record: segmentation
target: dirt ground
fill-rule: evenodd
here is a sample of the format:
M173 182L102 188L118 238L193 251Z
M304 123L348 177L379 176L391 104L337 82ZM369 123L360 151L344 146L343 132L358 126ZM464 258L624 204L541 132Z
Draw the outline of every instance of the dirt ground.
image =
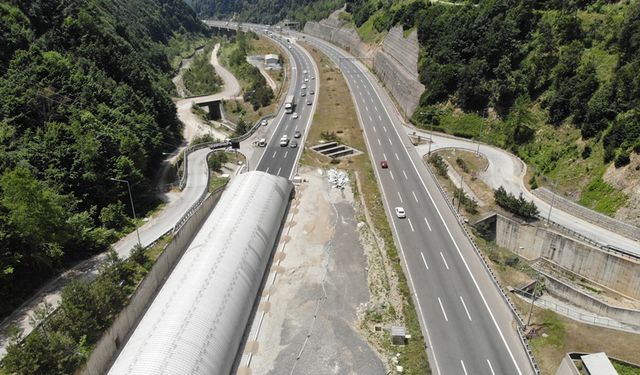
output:
M239 374L387 374L387 369L378 355L360 334L357 310L369 302L367 275L368 264L359 230L353 194L348 184L344 190L330 187L325 170L304 166L299 173L306 181L296 187L296 197L291 206L258 309L245 350Z

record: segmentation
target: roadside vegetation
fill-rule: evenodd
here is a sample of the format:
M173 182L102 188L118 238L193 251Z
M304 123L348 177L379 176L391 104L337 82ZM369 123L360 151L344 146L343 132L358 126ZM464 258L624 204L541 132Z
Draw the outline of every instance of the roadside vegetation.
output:
M429 374L430 370L424 346L424 341L407 282L403 272L398 253L381 199L380 193L372 164L367 155L365 142L356 115L350 92L339 69L323 54L313 47L305 46L315 60L320 70L320 90L317 98L319 110L315 113L312 125L308 133L307 144L312 145L316 144L321 140L335 140L364 152L363 154L342 160L329 158L306 149L301 159L301 163L326 168L338 168L350 171L354 194L363 204L365 213L361 220L369 223L374 234L374 247L379 248L382 264L369 279L371 298L374 306L363 313L361 324L361 332L386 359L387 365L394 367L391 358L397 353L401 353L398 364L404 367L404 374ZM388 333L375 331L375 326L388 327L392 324L405 325L412 337L404 347L391 345Z
M217 74L214 67L210 63L211 54L213 49L211 44L205 48L203 52L195 55L189 68L183 73L183 80L188 96L192 96L209 95L214 94L220 91L223 83L221 78Z
M34 314L32 324L37 327L24 338L18 329L13 329L6 355L0 363L0 374L72 374L88 357L94 345L100 338L102 333L108 328L115 317L125 305L138 283L150 269L153 261L149 256L147 250L137 247L127 260L121 260L113 250L107 256L107 261L101 266L99 278L90 283L79 280L73 280L63 289L61 305L54 311L48 303L39 308ZM152 248L154 254L158 253Z
M274 24L285 19L302 22L313 20L319 20L325 18L335 10L343 6L344 1L336 0L301 0L294 2L282 0L251 0L240 2L232 0L190 0L191 4L200 17L212 17L218 19L230 19L233 17L235 20L266 24Z
M129 199L126 185L110 180L114 178L129 181L138 213L144 215L159 204L149 186L165 151L173 150L180 142L180 125L170 93L173 88L170 78L174 71L170 62L196 41L207 37L207 31L184 3L175 1L163 4L150 0L135 0L114 4L101 0L76 1L36 0L25 2L0 3L0 25L4 31L0 65L0 227L3 234L0 238L0 318L7 316L46 281L68 266L103 251L123 233L131 228Z
M604 173L610 165L620 169L631 162L631 154L640 152L640 117L637 106L640 95L634 78L640 74L640 54L633 41L640 35L640 2L606 2L593 0L576 2L532 1L475 1L479 6L454 6L417 0L401 2L378 2L370 0L353 0L346 3L347 13L339 18L353 24L365 40L377 41L393 26L400 25L406 30L416 30L423 53L418 66L419 75L426 88L412 120L416 125L486 142L514 152L528 164L540 183L559 180L558 190L570 198L611 216L628 201L626 195L617 187L603 180Z
M239 81L243 90L243 100L228 100L223 103L225 112L231 122L244 125L250 127L262 116L275 112L278 104L275 94L258 68L245 61L248 54L256 54L258 48L262 53L270 43L272 53L279 50L275 44L252 32L247 33L240 33L234 38L223 44L220 56L221 63L230 69Z

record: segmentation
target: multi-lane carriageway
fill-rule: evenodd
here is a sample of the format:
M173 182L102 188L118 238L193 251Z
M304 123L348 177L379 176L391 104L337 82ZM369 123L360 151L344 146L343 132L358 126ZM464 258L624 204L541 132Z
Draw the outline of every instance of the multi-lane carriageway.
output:
M376 166L376 174L382 190L385 204L402 256L426 342L432 371L437 374L532 374L533 370L522 344L518 337L512 314L459 225L419 158L398 132L399 119L390 99L364 66L345 52L319 39L305 36L306 40L328 55L343 72L352 93L359 119L364 131L369 153ZM276 142L282 134L289 134L295 126L291 119L285 119L275 132L258 168L267 172L287 176L283 171L294 171L289 156L284 154ZM308 55L292 51L295 63L300 66ZM397 206L403 206L408 217L401 219L396 217L394 211ZM300 70L293 81L291 93L299 89ZM379 160L388 160L389 168L384 170L379 167ZM308 68L313 66L310 59L304 62Z

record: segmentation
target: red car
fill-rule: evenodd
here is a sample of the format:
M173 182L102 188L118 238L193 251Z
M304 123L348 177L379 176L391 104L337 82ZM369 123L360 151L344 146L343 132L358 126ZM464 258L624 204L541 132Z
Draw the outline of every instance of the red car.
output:
M381 162L380 160L380 164L381 168L385 169L388 168L388 162L386 160L382 160Z

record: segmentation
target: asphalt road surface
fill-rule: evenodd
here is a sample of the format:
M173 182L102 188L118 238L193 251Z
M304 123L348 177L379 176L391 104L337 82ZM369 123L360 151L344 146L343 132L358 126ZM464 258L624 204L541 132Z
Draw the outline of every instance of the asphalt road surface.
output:
M426 337L432 370L437 374L528 374L533 372L513 326L513 320L506 304L484 269L449 208L435 188L432 181L424 180L430 176L419 173L419 158L413 149L409 152L398 130L400 122L391 102L379 84L361 64L343 51L323 41L307 36L307 40L332 58L343 72L352 93L360 121L363 126L370 156L375 164L376 173L383 192L384 202L405 262L404 266L414 293L414 297ZM407 218L396 218L394 207L403 207ZM389 168L383 170L378 163L387 159Z

